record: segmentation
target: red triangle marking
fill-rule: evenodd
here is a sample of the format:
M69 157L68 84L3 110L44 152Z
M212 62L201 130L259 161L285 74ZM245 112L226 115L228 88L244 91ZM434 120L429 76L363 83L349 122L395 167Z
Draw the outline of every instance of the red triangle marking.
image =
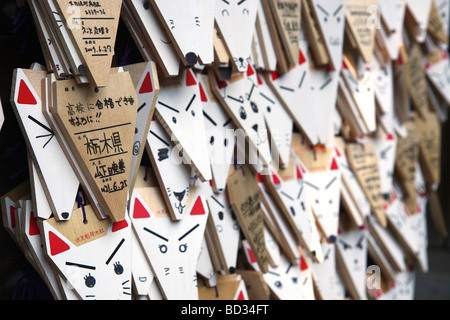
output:
M197 85L197 82L194 76L190 70L188 70L190 69L186 70L186 86L190 86Z
M128 227L128 224L126 220L124 218L124 220L116 222L114 222L112 228L112 232L116 232L125 228Z
M400 52L397 60L397 63L400 65L404 64L403 63L403 59L401 54Z
M216 77L217 85L218 83L218 88L221 89L225 88L227 85L226 81L223 81Z
M299 50L299 65L301 65L306 62L306 59L304 55L303 54L302 50Z
M139 91L139 94L143 94L152 92L153 90L153 88L151 80L150 73L147 73L146 77L145 78Z
M263 82L258 73L257 75L257 79L258 85L263 85Z
M296 169L297 179L302 179L303 177L303 176L300 169L299 170L299 166L297 166Z
M345 61L343 59L342 64L342 68L344 69L348 69L348 67Z
M201 83L199 83L200 93L202 103L203 102L207 102L208 100L205 92Z
M19 100L17 100L19 104L33 105L37 105L37 101L33 94L27 85L24 80L21 80L19 88L18 99Z
M338 166L335 158L333 158L332 163L330 169L331 170L338 170L339 168Z
M258 183L263 183L263 181L262 177L260 173L257 173L256 175Z
M30 220L29 235L32 236L38 235L40 234L40 230L39 229L35 218L33 212L31 212L30 215Z
M308 269L308 264L307 266L305 259L304 261L303 257L301 257L300 270L303 271L307 269Z
M273 81L277 80L280 76L278 72L276 71L272 71L271 74L272 81Z
M251 249L249 248L247 248L247 252L251 263L256 263L256 260L254 255Z
M137 219L146 218L150 218L150 214L149 213L139 200L139 199L136 198L135 200L133 212L133 218Z
M190 213L190 215L203 215L206 213L200 196L199 195Z
M61 253L66 251L70 249L70 246L55 234L51 231L49 231L49 240L51 255L53 256Z
M363 230L365 230L365 225L362 225L357 228L362 231Z
M425 65L425 69L427 69L427 70L431 67L430 63L427 62Z
M395 138L393 134L388 134L387 136L387 140L394 140Z
M273 172L272 175L273 183L277 185L281 183L281 182L277 175Z
M251 65L252 64L248 64L247 73L247 77L249 77L253 75L255 73Z
M448 58L448 54L444 51L442 51L442 57L443 59L447 59Z
M15 217L14 210L15 210L14 206L10 206L10 212L11 228L13 228L14 230L15 226Z
M243 294L242 290L241 290L238 296L237 300L245 300L244 294Z

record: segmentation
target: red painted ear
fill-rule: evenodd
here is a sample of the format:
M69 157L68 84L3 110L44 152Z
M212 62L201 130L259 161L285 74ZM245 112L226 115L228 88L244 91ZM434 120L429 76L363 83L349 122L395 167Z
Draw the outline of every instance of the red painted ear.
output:
M248 64L247 73L247 77L249 77L253 75L255 73L251 65L252 64Z
M339 167L337 163L335 158L333 158L332 163L330 169L331 170L339 170Z
M196 201L190 213L190 215L203 215L206 213L200 196L199 196Z
M256 260L252 251L250 248L247 248L247 252L250 259L251 264L252 263L256 263Z
M139 200L139 199L136 198L135 200L133 214L133 218L138 219L146 218L150 218L150 215L146 209Z
M40 233L40 231L37 225L36 219L35 218L33 212L31 212L30 217L30 222L29 220L30 225L29 230L29 235L32 236L39 235Z
M139 91L139 94L143 94L152 92L153 90L153 88L151 80L150 73L147 73L146 77L145 78Z
M49 239L50 251L52 256L57 255L70 249L70 246L55 234L53 232L49 231Z
M260 173L257 173L256 175L258 183L263 183L263 181L262 177Z
M306 262L303 258L304 257L301 257L300 270L303 271L308 269L308 266Z
M197 85L197 82L194 76L190 70L188 68L186 71L186 86L190 86Z
M276 71L272 71L271 74L272 81L274 81L278 79L279 77L279 73Z
M199 85L201 100L203 102L207 102L208 100L205 92L201 83L199 83Z
M237 298L237 300L245 300L244 294L243 294L242 290L241 290Z
M302 51L303 50L299 50L299 65L301 65L306 62L306 59Z
M112 228L112 232L116 232L125 228L128 227L128 224L126 220L124 218L124 220L116 222L114 222Z
M342 68L344 69L348 69L348 67L345 61L343 59L342 64Z
M37 101L33 94L23 79L20 82L18 97L18 100L17 100L19 104L33 105L37 105Z
M281 184L281 182L278 176L273 171L272 173L272 179L274 184L277 185Z
M302 179L303 177L303 176L299 167L300 166L296 166L296 171L297 179Z
M257 75L257 79L258 85L263 85L263 82L258 73Z

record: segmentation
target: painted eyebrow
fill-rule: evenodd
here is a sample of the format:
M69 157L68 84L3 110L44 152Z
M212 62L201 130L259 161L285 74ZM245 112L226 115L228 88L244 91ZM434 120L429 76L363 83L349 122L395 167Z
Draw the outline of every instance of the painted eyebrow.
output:
M286 275L288 273L293 265L294 264L290 263L286 271Z
M297 201L299 199L301 195L303 190L303 186L302 186L299 191L298 195L297 196Z
M338 13L343 7L342 3L336 10L333 14L333 16L336 16Z
M93 270L96 270L96 267L95 266L91 266L77 263L71 262L66 261L68 262L64 263L68 266L76 266L82 268Z
M326 82L322 84L322 86L318 89L322 90L331 83L332 79L330 77Z
M215 126L217 126L217 124L203 109L203 115Z
M329 16L329 14L323 7L318 4L317 5L318 9L320 10L328 16Z
M158 105L159 104L177 113L178 113L180 112L176 109L162 102L158 101Z
M280 193L292 201L293 200L294 200L292 197L283 191L280 192Z
M47 126L42 123L38 120L33 117L34 116L29 115L28 118L35 123L47 131L52 134L54 134L54 132Z
M301 78L298 88L299 90L302 86L306 75L306 71L304 71Z
M168 147L170 146L169 143L168 143L162 138L151 130L150 129L150 133L162 142Z
M125 239L123 238L113 251L112 253L106 262L107 266L109 264L112 259L116 254L125 241Z
M196 97L196 94L194 94L186 108L185 111L188 111L191 106L193 102Z
M260 91L260 96L261 96L273 104L276 103L274 101L261 92Z
M179 238L178 237L178 241L181 241L183 239L193 231L201 225L199 224L196 225L192 228Z
M277 273L272 271L269 271L267 272L278 277L280 277L280 274Z
M326 186L325 189L327 189L334 183L337 178L338 177L334 177Z
M319 188L313 184L308 181L305 181L304 183L309 185L311 187L317 190L319 190Z
M223 208L225 208L223 204L217 199L212 195L211 194L211 198L218 204Z
M153 235L158 237L163 240L167 242L169 241L168 239L149 229L145 227L143 229Z
M229 2L226 0L221 0L228 5L229 5Z
M238 2L237 5L241 5L242 3L246 1L247 0L242 0Z
M146 102L144 102L137 110L137 112L139 112L146 106Z

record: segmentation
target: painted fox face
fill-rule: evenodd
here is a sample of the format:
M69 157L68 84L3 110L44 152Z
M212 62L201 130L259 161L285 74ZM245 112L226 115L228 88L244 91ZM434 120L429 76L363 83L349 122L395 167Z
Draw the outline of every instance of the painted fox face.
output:
M234 123L227 113L219 103L211 91L209 79L207 75L200 75L199 80L200 94L203 107L204 123L206 129L213 181L213 185L216 192L220 193L224 192L229 171L235 147Z
M307 171L304 177L304 182L307 189L308 199L326 237L331 240L336 238L338 227L340 208L340 206L341 171L336 157L332 156L326 170L314 172Z
M246 72L250 60L252 39L255 29L258 1L254 0L216 0L216 8L215 19L221 34L228 48L230 54L236 67L239 72Z
M259 87L256 72L250 63L244 77L233 82L227 81L215 81L216 88L224 102L234 116L236 125L244 131L243 134L248 136L253 151L258 151L260 159L265 163L271 163L271 157L268 136L268 132L261 104L259 93ZM237 143L242 143L242 140L238 137Z
M198 82L195 75L191 69L185 69L179 79L176 80L176 84L161 84L161 87L156 105L156 116L168 133L170 133L171 140L177 143L182 150L183 159L185 163L190 165L202 181L207 181L211 180L211 172L205 128L202 110L202 106Z
M325 40L332 63L334 71L339 71L341 67L344 34L345 18L345 0L314 0L313 3L318 20L320 26Z
M150 209L149 205L135 189L130 199L130 216L135 230L150 263L165 298L169 300L178 299L198 299L196 268L207 219L209 213L207 205L200 191L196 193L195 200L184 219L179 221L172 221L169 215ZM157 192L153 202L162 201L157 199Z
M191 178L191 171L189 167L183 163L178 153L180 149L175 149L167 134L157 119L153 120L150 126L150 131L147 137L147 143L154 168L158 173L163 189L163 193L171 215L175 220L179 220L183 218L186 212L187 202L191 186L193 185Z
M186 65L193 65L197 64L199 59L205 64L213 63L213 35L214 15L216 2L212 1L193 0L183 1L172 1L156 0L151 1L162 16L167 30L175 40L177 46Z
M301 269L306 267L298 261L296 265L293 264L286 259L284 255L281 254L279 264L275 267L269 267L269 271L263 274L264 280L274 294L281 300L303 300L303 280ZM258 271L259 268L252 251L250 247L246 241L243 242L243 247L247 260L254 269Z
M351 281L355 284L360 296L366 296L365 289L366 291L366 275L367 253L367 239L366 234L367 230L363 227L361 227L356 229L340 233L336 243L337 247L336 248L339 252L345 264L347 270L351 277Z
M13 101L14 111L21 125L22 130L30 151L34 156L36 168L42 177L41 181L50 196L47 199L53 210L56 217L61 220L66 220L70 219L77 192L80 184L71 166L64 153L42 111L42 103L39 92L41 91L41 81L35 81L32 83L31 79L39 79L43 80L47 72L31 70L15 69L15 80L13 96ZM64 176L64 179L55 178L55 172Z
M47 254L62 276L66 279L69 286L73 288L79 298L85 300L131 300L131 223L127 216L123 221L112 223L109 219L98 220L90 205L77 209L73 213L73 219L67 222L58 222L53 218L44 221L43 225L45 246ZM83 221L83 211L86 215L87 225Z

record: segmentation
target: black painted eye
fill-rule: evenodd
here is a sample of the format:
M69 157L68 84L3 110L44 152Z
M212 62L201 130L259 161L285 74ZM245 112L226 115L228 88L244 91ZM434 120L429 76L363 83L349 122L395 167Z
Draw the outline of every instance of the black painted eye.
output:
M194 110L193 111L192 109L191 114L194 118L195 116L196 115Z
M267 112L269 112L270 114L271 110L270 106L267 106Z
M241 106L239 110L239 113L242 120L246 120L247 116L245 109Z
M186 252L187 248L187 244L183 244L179 246L179 251L183 253Z
M114 265L114 272L118 275L122 274L124 270L123 266L119 263L121 262L116 262Z
M214 145L215 138L213 137L215 136L211 136L210 138L210 142L208 142L212 145Z
M168 250L166 245L160 245L159 248L161 253L165 254L167 251Z
M175 123L176 125L177 121L177 120L174 116L172 119L173 123Z
M294 277L291 279L294 284L296 284L298 282L298 278L296 277Z
M282 283L280 281L276 281L274 284L277 288L281 289L282 287Z
M340 17L336 17L338 18L336 19L339 24L341 20Z
M223 220L224 216L224 213L221 211L219 211L218 214L219 219L222 220Z
M251 104L250 102L252 110L256 113L258 113L259 109L258 111L258 107L257 104L252 101L251 100Z
M95 286L96 282L95 278L89 273L88 275L84 277L85 281L85 285L89 288L91 288Z
M324 17L324 22L327 22L328 21L327 17Z
M226 147L228 144L228 139L225 138L224 141L224 146Z

